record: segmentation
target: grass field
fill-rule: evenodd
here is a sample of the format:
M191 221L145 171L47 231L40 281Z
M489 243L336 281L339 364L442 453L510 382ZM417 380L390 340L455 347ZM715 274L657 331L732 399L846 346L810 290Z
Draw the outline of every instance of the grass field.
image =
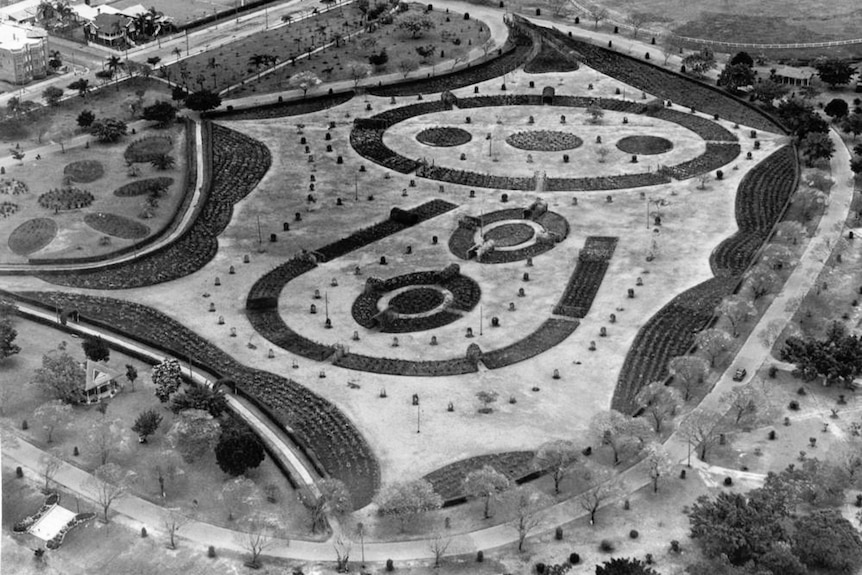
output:
M146 3L147 8L153 7L157 10L174 19L175 25L181 25L218 13L230 12L236 10L237 6L245 5L245 0L185 0L181 3L170 0L152 0ZM127 8L140 3L135 0L120 0L111 4L112 7L119 9Z

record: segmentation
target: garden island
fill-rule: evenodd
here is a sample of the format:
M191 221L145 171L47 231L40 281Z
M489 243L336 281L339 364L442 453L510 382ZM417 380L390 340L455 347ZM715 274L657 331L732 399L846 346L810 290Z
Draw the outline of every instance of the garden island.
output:
M118 1L99 10L45 0L0 11L0 49L29 58L31 78L0 77L0 139L9 153L0 158L0 401L3 569L19 573L405 573L642 575L696 573L779 575L853 573L862 568L862 422L856 390L862 369L858 179L862 166L862 102L852 91L859 43L833 16L810 29L758 9L752 21L779 20L767 43L738 18L692 6L674 16L664 0L645 1L641 12L624 3L326 1L157 3L148 9Z

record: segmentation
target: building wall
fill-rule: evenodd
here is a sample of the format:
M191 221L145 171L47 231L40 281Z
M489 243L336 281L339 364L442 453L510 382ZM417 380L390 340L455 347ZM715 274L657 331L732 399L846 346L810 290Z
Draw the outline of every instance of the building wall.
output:
M36 79L46 77L48 70L48 55L47 38L42 38L11 49L0 45L0 80L18 84L24 84Z

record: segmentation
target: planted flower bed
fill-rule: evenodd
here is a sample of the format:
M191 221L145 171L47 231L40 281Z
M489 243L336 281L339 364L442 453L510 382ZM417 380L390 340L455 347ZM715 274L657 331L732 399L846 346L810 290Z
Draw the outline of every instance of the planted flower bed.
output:
M506 143L513 147L524 150L533 151L552 152L570 150L580 147L583 143L582 139L575 135L567 132L548 130L533 130L513 133L505 139Z
M134 163L149 163L162 155L170 152L173 145L171 138L164 136L152 136L139 139L129 144L124 152L124 157L127 162Z
M270 119L308 114L324 110L338 106L349 101L354 95L353 90L330 95L323 95L300 100L296 100L260 105L249 108L234 110L217 110L205 113L204 117L225 120L253 120Z
M84 215L84 222L90 227L99 232L107 235L124 239L140 239L146 237L151 232L149 227L134 220L119 215L108 213L99 212Z
M618 239L614 237L591 236L586 239L584 247L579 254L578 261L572 274L563 295L554 310L554 314L575 318L582 318L586 316L599 289L614 252Z
M508 247L518 245L528 241L535 236L535 230L531 226L521 223L507 223L486 231L483 236L484 240L489 241L494 241L496 246L503 247Z
M53 219L47 218L36 218L27 221L18 226L10 235L7 241L10 249L17 255L26 256L32 253L40 250L50 244L56 236L58 228L57 224Z
M350 352L336 359L333 364L346 369L380 374L404 376L435 377L467 374L477 372L478 368L475 362L465 357L440 360L419 361L367 356Z
M472 140L472 135L468 132L460 128L452 127L433 127L422 130L416 135L416 139L421 143L431 146L440 147L456 147L467 143Z
M625 137L616 142L616 147L627 154L646 155L653 155L665 153L673 149L673 143L665 138L654 136L635 135Z
M90 512L76 514L60 531L54 538L46 542L46 547L49 549L56 550L61 546L67 533L76 527L82 525L96 517L96 513Z
M576 330L579 324L578 320L565 320L553 318L549 318L534 332L522 339L510 345L500 349L482 353L481 362L489 369L499 369L525 360L545 352L563 341Z
M739 144L733 143L721 143L707 142L705 152L699 156L691 160L686 161L671 167L664 167L660 169L674 178L680 180L689 179L705 172L714 171L728 163L734 159L739 155L741 150Z
M363 437L341 411L324 399L294 381L240 364L228 354L161 312L137 303L110 298L58 292L26 292L18 295L51 308L78 309L83 320L110 331L117 330L140 342L178 357L193 357L193 363L219 377L232 379L237 382L239 391L255 402L278 423L288 430L288 434L324 472L344 482L350 490L357 508L369 503L379 484L379 470L377 461Z
M54 210L55 212L79 209L90 206L94 200L93 194L88 191L72 187L53 189L48 192L41 194L38 199L39 205L44 208Z
M426 475L422 478L431 483L435 490L444 500L443 506L447 507L464 502L466 498L463 488L463 480L471 472L481 469L487 465L509 478L511 482L520 483L533 479L541 475L532 465L535 454L533 451L514 451L477 456L461 460L445 466Z
M524 65L524 71L529 74L558 73L562 73L574 71L579 69L578 63L556 48L543 41L538 54Z
M389 306L395 313L404 314L409 314L426 313L443 304L445 300L444 294L440 291L436 289L424 287L418 287L403 292L393 297L389 302Z
M14 179L10 179L8 180L0 178L0 194L7 195L20 195L28 193L29 190L27 184L21 181Z
M18 212L20 208L19 205L13 202L5 201L0 202L0 216L5 218L13 215Z
M94 160L80 160L82 161L72 162L64 167L64 175L72 181L80 183L89 183L97 180L104 175L104 168L101 162Z
M649 107L645 112L650 116L676 123L696 133L706 141L722 141L733 142L738 141L737 136L719 124L712 121L690 113L683 112L665 107L657 109L654 107Z
M558 243L566 238L569 232L569 225L566 219L556 212L546 211L532 220L541 225L547 233L545 239L519 249L507 250L496 250L483 253L478 261L491 264L506 263L525 260L529 257L534 257L550 250ZM476 236L476 228L466 224L468 220L462 220L450 237L448 244L450 252L461 259L468 260L475 256ZM504 239L503 244L510 245L518 245L516 241L525 235L523 229L528 227L530 232L534 232L533 228L524 224L517 224L513 222L511 226L506 225L491 229L485 237L492 240L495 235L500 237L507 232L517 234L510 239ZM520 208L512 208L481 215L481 225L486 226L499 221L524 218L524 210ZM505 228L501 232L495 233L499 228Z
M132 197L160 193L169 188L173 184L174 179L170 177L156 177L133 181L123 185L114 191L113 194L118 197Z
M53 492L46 497L47 498L36 513L27 517L13 524L13 532L20 533L26 532L54 507L59 504L60 498L59 493Z
M624 189L647 186L651 186L670 183L672 179L666 174L657 171L637 174L626 174L607 176L568 178L546 178L545 191L576 191Z

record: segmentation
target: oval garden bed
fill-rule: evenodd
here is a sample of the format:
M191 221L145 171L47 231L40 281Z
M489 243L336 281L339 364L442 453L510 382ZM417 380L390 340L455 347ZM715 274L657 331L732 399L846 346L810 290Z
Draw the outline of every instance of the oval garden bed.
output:
M505 141L511 146L520 149L530 151L535 151L552 152L570 150L580 147L583 143L582 139L573 134L565 132L546 130L534 130L518 132L507 137Z
M158 157L171 151L173 145L170 138L163 136L152 136L134 141L128 146L124 152L124 157L127 162L140 163L149 163Z
M100 161L94 160L81 160L83 161L72 162L64 167L64 174L72 181L79 183L89 183L97 180L104 175L104 168Z
M144 195L148 195L152 193L159 193L170 187L173 183L175 179L168 177L157 177L133 181L120 187L113 192L115 196L122 197L132 197Z
M664 138L655 136L636 135L624 137L616 143L616 147L625 153L637 155L654 155L664 153L673 149L673 142Z
M55 221L50 218L36 218L27 221L18 226L10 235L8 239L8 243L9 247L15 254L25 256L37 251L45 247L51 243L56 235L58 227Z
M84 215L84 222L90 227L99 232L107 235L124 239L140 239L146 237L150 232L150 228L147 226L131 219L119 215L108 213L98 212Z
M421 143L426 145L438 147L456 147L467 143L472 140L472 135L468 132L460 128L452 127L435 127L424 129L416 135L416 139Z
M441 290L431 287L415 287L402 292L390 299L388 303L390 309L396 313L408 315L413 314L428 313L444 303L445 297Z
M448 245L451 252L460 259L469 260L475 258L481 263L493 264L520 261L545 253L567 237L569 232L569 225L566 219L556 212L546 211L529 219L525 219L525 210L521 208L511 208L493 212L477 217L467 217L459 220L458 226L450 237ZM477 234L480 226L489 226L497 222L505 222L483 231L485 241L494 240L494 249L478 255ZM516 247L533 239L536 241L522 247ZM540 232L536 232L536 224L544 230Z
M88 207L94 200L93 194L85 190L72 187L65 188L53 189L39 196L38 201L39 205L44 208L59 211L78 209Z
M483 234L483 239L487 241L494 240L496 247L506 247L515 246L527 242L535 236L535 231L533 227L525 223L506 223L491 229Z

